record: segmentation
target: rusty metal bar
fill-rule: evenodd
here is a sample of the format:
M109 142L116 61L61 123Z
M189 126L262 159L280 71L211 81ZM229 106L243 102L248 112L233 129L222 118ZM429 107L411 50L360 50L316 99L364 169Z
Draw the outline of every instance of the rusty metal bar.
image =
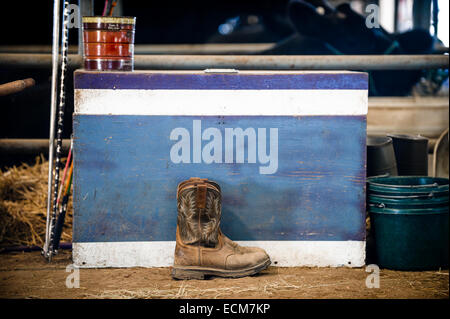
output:
M191 55L135 55L135 69L176 70L199 70L211 68L225 68L263 70L386 70L403 70L449 68L449 55L346 55L342 56L328 55L298 55L294 56L290 55ZM16 68L20 66L24 68L51 68L51 54L0 54L0 68ZM80 68L82 64L82 56L71 54L69 58L69 66L73 68Z
M27 88L35 85L35 80L31 78L27 78L27 79L13 81L8 83L2 84L0 84L0 96L3 96L19 92Z
M49 151L49 139L0 139L0 154L6 154L29 155L37 155L41 154L48 155ZM64 139L62 146L63 151L67 153L69 149L70 145L70 139Z

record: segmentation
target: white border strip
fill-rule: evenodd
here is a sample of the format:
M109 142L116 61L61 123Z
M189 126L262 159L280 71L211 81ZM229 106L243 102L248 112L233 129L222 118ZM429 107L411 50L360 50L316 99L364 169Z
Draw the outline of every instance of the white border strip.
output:
M93 115L156 115L215 116L219 115L228 116L301 116L324 115L366 115L368 110L368 95L367 90L123 90L101 89L75 89L75 113Z
M272 266L292 267L299 266L322 267L362 267L365 263L365 241L237 241L240 245L260 247L266 250L272 261ZM73 260L75 265L82 268L125 267L167 267L173 265L175 241L156 241L152 242L101 242L73 243Z

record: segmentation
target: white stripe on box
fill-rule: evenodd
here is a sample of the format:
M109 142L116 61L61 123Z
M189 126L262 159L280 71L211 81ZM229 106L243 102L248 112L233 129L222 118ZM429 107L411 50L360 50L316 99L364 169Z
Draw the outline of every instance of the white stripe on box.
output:
M249 246L260 247L266 250L272 260L272 266L291 267L301 266L318 267L362 267L365 263L365 241L236 241L243 246ZM173 266L175 241L147 241L145 242L85 242L73 243L73 260L75 265L82 268L125 267L164 267Z
M75 113L90 115L138 115L183 116L312 116L341 116L366 115L368 110L368 95L367 90L127 90L95 89L75 89Z

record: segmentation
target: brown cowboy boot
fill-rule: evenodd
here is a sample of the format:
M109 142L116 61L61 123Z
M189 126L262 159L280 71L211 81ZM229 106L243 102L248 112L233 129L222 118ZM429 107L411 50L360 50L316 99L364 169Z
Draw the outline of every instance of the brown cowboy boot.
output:
M271 262L269 257L263 249L251 247L243 247L232 241L222 233L219 226L221 213L221 190L218 184L206 179L193 178L179 183L177 191L178 213L174 264L172 274L175 279L204 279L205 276L235 277L241 277L255 274L267 268Z

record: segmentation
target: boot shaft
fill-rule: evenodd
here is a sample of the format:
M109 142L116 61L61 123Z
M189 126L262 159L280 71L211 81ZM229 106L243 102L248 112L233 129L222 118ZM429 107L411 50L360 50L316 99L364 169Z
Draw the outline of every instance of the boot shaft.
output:
M177 207L178 213L177 222L179 230L180 238L184 244L198 244L205 247L215 247L218 242L220 218L221 214L221 191L218 184L206 179L192 178L182 182L178 185L177 192Z

